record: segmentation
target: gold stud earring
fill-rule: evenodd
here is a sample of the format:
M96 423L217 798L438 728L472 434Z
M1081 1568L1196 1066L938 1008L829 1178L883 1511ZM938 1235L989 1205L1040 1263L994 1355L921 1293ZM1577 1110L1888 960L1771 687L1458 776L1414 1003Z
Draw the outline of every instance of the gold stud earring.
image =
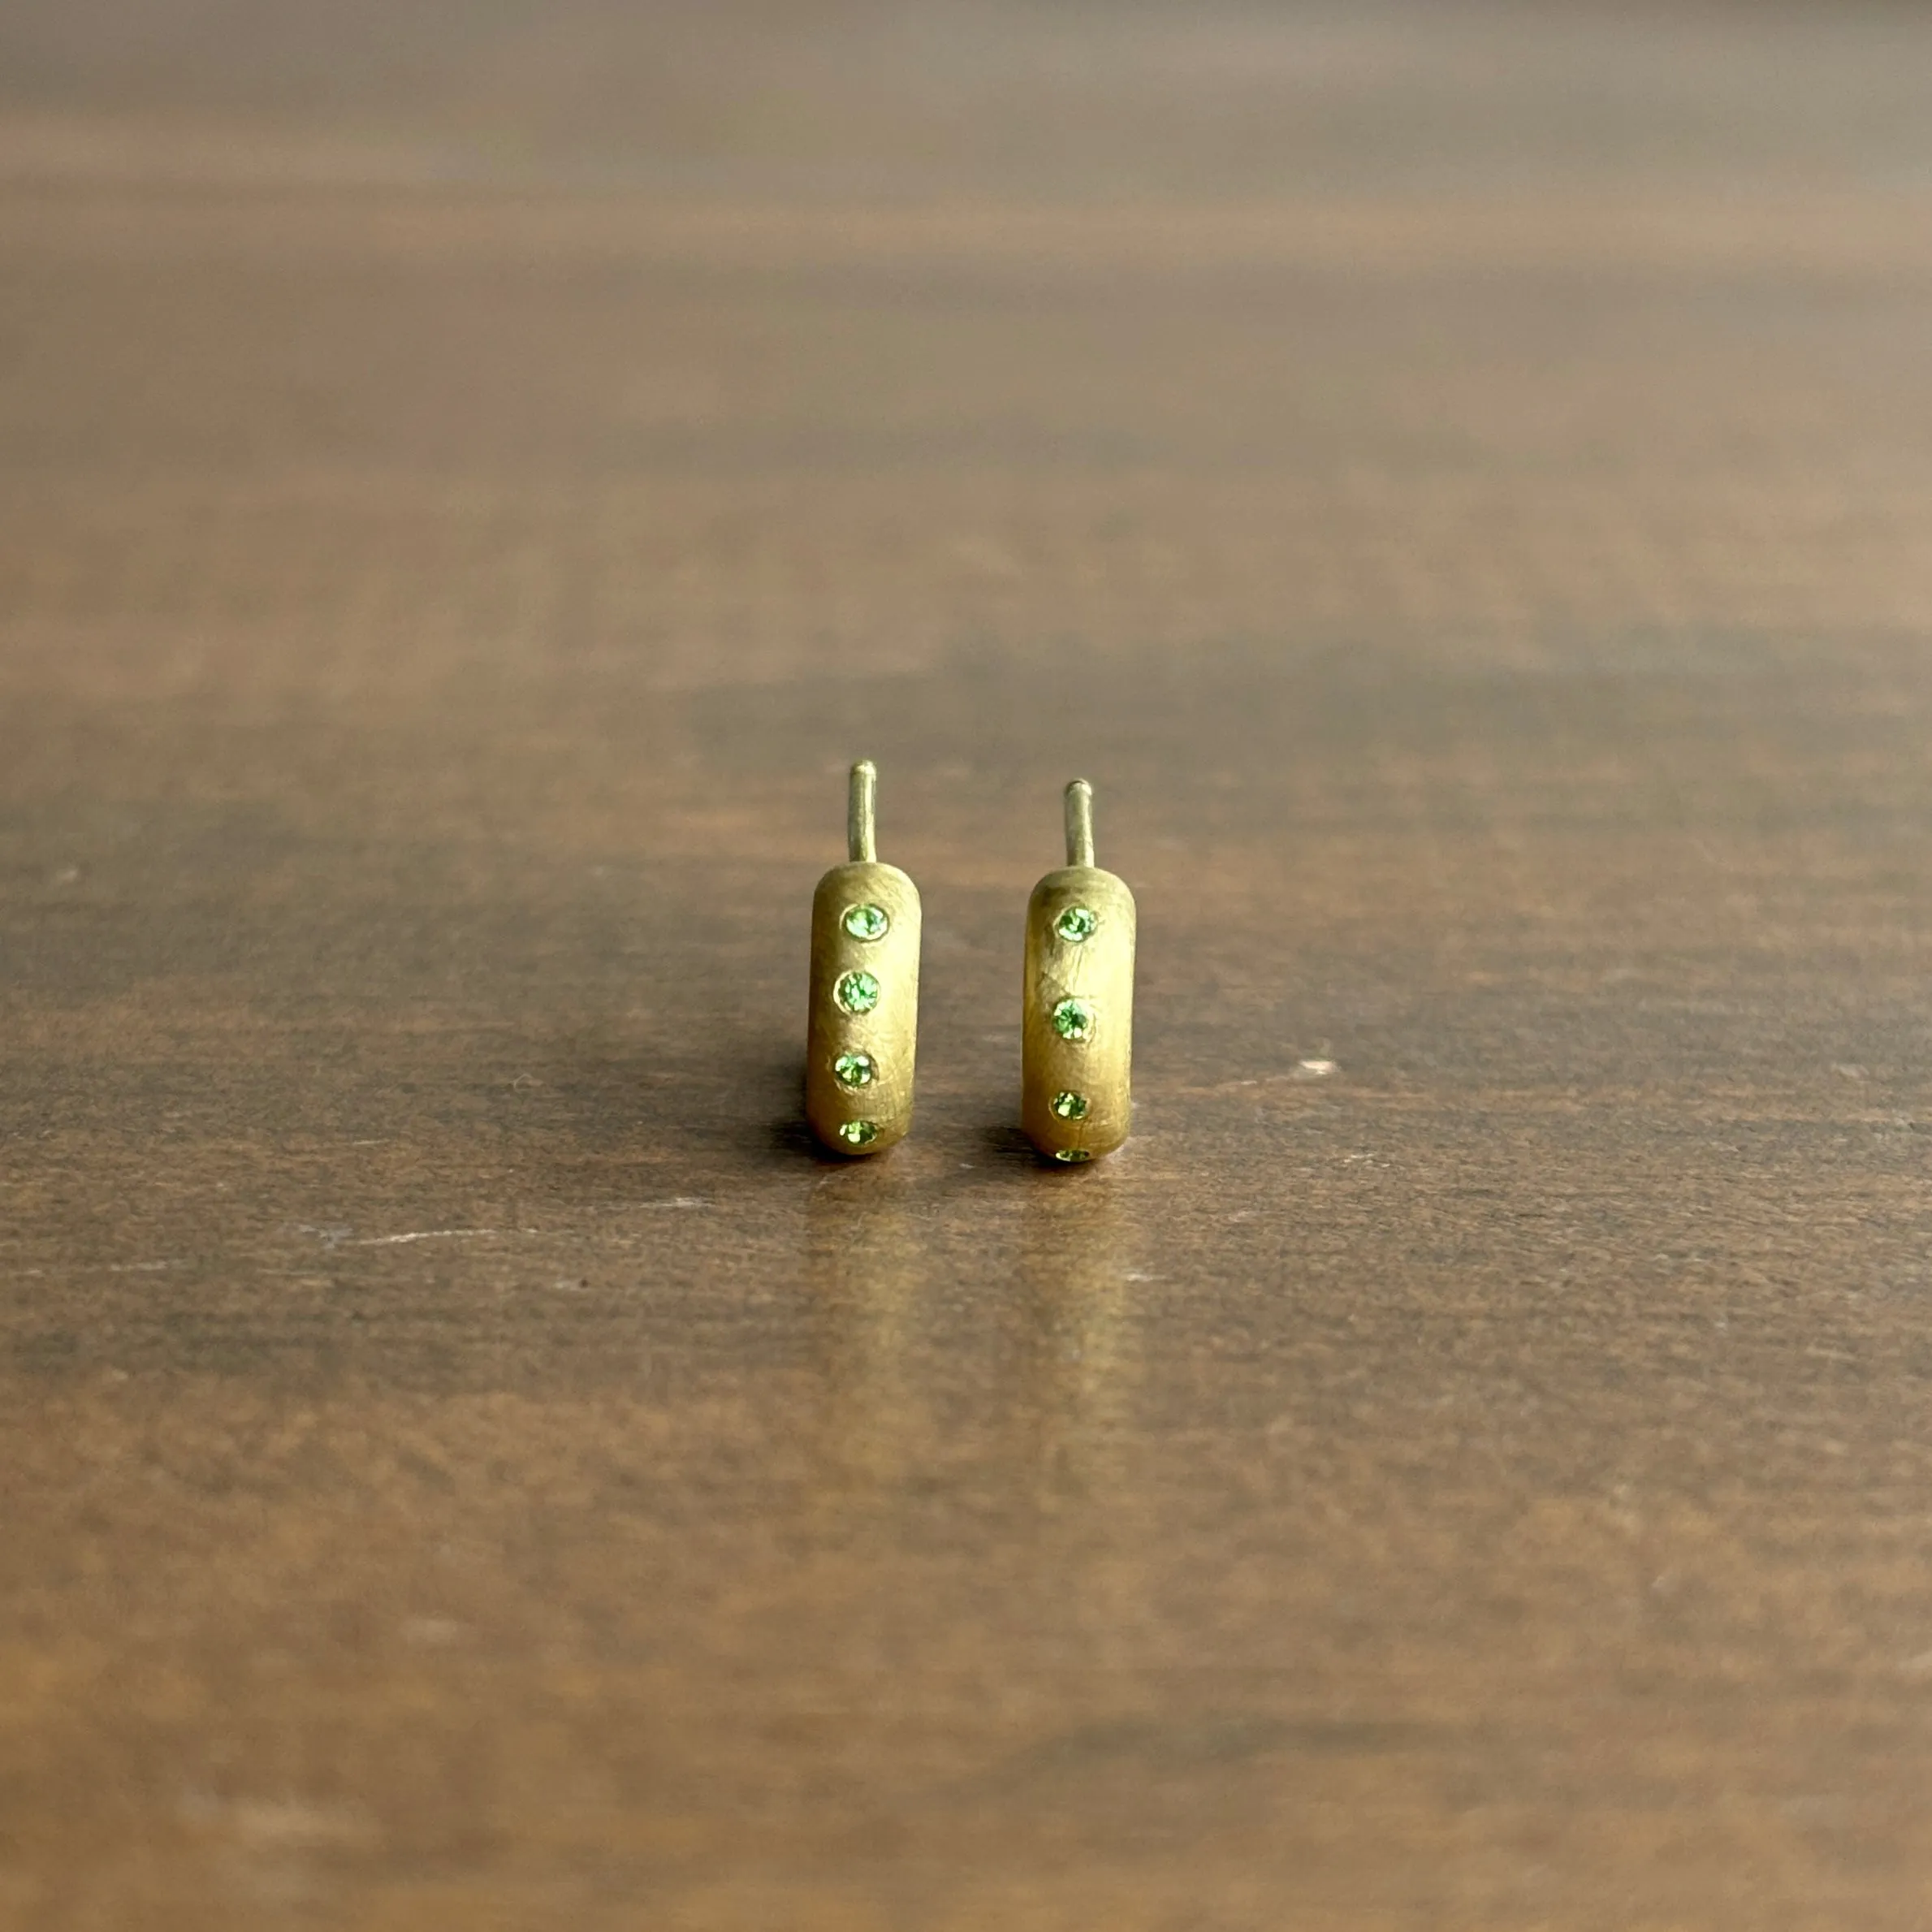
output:
M815 1136L827 1148L842 1154L867 1155L883 1152L904 1137L911 1122L916 1038L921 908L918 890L906 873L876 858L875 822L876 771L871 761L861 761L850 770L848 815L849 862L828 871L817 888L813 904L806 1096L806 1117Z
M1076 779L1065 792L1067 866L1044 877L1033 891L1027 914L1022 1038L1022 1126L1040 1154L1061 1164L1079 1164L1116 1149L1130 1135L1132 1008L1136 929L1136 903L1124 881L1094 865L1091 785Z

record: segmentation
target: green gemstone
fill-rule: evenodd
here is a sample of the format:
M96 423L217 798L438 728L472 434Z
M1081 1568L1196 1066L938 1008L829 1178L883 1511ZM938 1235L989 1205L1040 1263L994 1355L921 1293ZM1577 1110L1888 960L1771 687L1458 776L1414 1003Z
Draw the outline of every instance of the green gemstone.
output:
M1064 1039L1083 1044L1092 1038L1096 1024L1096 1016L1093 1008L1083 1000L1070 998L1061 1001L1052 1010L1051 1022L1057 1034Z
M860 1120L842 1123L836 1129L837 1136L848 1145L856 1148L864 1148L877 1139L879 1132L876 1124L870 1121Z
M1099 916L1088 907L1076 905L1065 909L1055 921L1055 931L1061 940L1070 944L1079 944L1091 937L1097 930L1100 922Z
M835 998L839 1006L849 1014L859 1015L871 1013L878 1005L880 996L880 983L872 974L862 970L854 970L842 975L836 984Z
M1063 1091L1055 1095L1050 1104L1051 1110L1055 1116L1064 1120L1076 1121L1085 1119L1089 1111L1089 1101L1085 1096L1069 1091Z
M1053 1156L1056 1160L1066 1164L1080 1164L1089 1160L1093 1157L1089 1149L1075 1148L1057 1150Z
M849 907L843 915L842 923L845 931L856 940L872 941L883 937L889 928L890 921L887 912L878 905L867 903Z
M871 1057L863 1052L845 1052L838 1056L832 1064L832 1070L839 1083L848 1088L858 1088L870 1084L875 1078L875 1066Z

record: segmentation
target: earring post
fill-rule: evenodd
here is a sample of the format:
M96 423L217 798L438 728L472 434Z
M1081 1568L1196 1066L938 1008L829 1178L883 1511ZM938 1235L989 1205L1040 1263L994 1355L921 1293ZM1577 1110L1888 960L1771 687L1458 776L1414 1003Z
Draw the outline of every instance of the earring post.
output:
M849 779L848 817L849 860L853 862L876 862L876 767L871 760L862 760L852 765Z
M1084 779L1075 779L1067 785L1065 795L1065 815L1067 862L1070 867L1094 867L1096 862L1092 816L1093 805L1093 787Z

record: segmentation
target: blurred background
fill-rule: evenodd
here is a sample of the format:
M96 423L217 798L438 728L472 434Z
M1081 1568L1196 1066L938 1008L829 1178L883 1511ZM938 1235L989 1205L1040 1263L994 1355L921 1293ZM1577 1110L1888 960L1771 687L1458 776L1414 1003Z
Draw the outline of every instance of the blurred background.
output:
M4 419L10 581L92 581L12 601L16 621L166 620L164 584L91 566L55 498L84 491L84 525L112 548L171 547L177 617L210 650L262 600L342 650L452 627L482 652L542 601L546 648L622 646L663 679L742 675L846 647L882 672L1090 620L1110 646L1361 633L1806 629L1826 615L1878 629L1924 620L1923 402L1914 355L1927 258L1927 22L1917 9L980 5L185 5L13 6L0 26L9 282ZM321 566L339 545L358 558L355 590ZM420 477L400 529L383 499Z
M0 34L0 1926L41 1928L668 1928L704 1931L1919 1927L1932 1909L1932 1361L1926 1340L1932 579L1932 11L1912 5L1431 5L11 0ZM1018 925L1076 771L1099 786L1100 852L1140 896L1136 1136L1061 1190L1016 1141ZM885 1161L822 1162L798 1122L806 905L840 845L846 761L881 767L881 845L926 894L919 1129Z

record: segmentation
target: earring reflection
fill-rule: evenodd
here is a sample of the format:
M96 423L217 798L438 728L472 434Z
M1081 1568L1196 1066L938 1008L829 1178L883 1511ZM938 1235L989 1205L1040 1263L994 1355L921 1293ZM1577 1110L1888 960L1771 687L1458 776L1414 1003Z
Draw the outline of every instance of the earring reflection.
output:
M919 1462L923 1448L933 1433L929 1403L913 1367L930 1347L921 1325L929 1267L905 1189L883 1169L854 1167L823 1182L808 1196L806 1210L806 1269L823 1396L821 1461L830 1489L892 1486Z
M1027 1392L1039 1472L1052 1485L1091 1493L1117 1488L1123 1476L1134 1399L1140 1378L1137 1282L1139 1238L1132 1202L1124 1191L1103 1184L1076 1190L1050 1186L1031 1188L1024 1202L1018 1252L1018 1307L1028 1326Z

